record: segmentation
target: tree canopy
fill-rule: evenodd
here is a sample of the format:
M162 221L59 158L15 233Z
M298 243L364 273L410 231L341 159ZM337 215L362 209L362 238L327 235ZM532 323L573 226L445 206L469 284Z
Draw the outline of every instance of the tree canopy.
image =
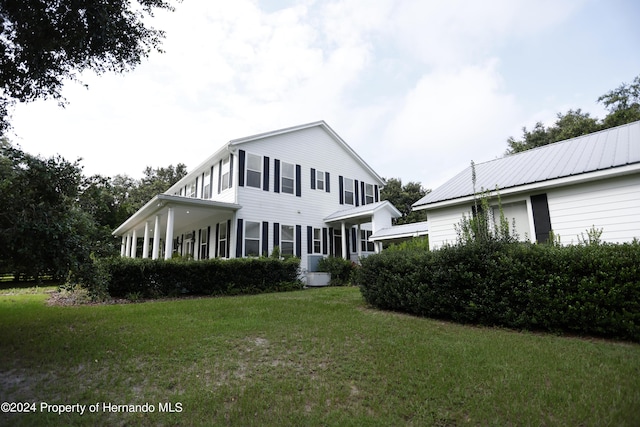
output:
M506 154L512 154L556 142L584 135L635 121L640 120L640 76L636 76L631 84L623 84L617 88L599 97L597 101L603 104L608 111L607 116L602 120L592 117L587 113L583 113L581 109L574 110L570 109L566 114L558 113L556 123L546 128L542 122L537 122L531 131L524 127L521 139L509 137L507 141L508 147Z
M385 179L386 183L381 192L381 199L390 201L403 215L393 222L397 225L419 222L426 220L426 213L424 210L416 211L412 211L412 205L431 191L424 189L420 183L416 182L409 182L403 186L401 178Z
M0 21L2 25L0 36L0 135L9 127L8 115L11 106L16 102L29 102L41 98L52 98L64 101L61 91L65 79L77 80L77 73L89 69L99 74L109 71L122 72L132 69L153 50L158 50L164 33L147 25L146 18L159 9L173 9L167 0L138 0L133 4L128 0L20 0L0 0Z

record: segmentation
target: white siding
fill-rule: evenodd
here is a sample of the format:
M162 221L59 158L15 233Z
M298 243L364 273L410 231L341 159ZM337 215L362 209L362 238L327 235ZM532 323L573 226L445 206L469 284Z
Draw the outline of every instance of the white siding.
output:
M452 244L456 242L457 236L454 226L460 222L464 213L468 215L471 214L464 207L458 206L456 207L445 208L432 211L428 211L427 218L429 225L429 244L431 250L439 248L446 244Z
M563 244L578 243L578 237L593 227L604 230L601 238L605 241L615 243L632 241L635 237L640 238L640 175L632 175L566 187L548 191L548 201L552 227L554 234L559 235Z

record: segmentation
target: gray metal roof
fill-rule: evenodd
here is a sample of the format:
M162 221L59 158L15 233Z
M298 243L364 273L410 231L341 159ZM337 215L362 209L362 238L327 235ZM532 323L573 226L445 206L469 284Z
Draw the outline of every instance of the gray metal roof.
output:
M408 237L423 236L428 234L428 222L426 221L421 222L399 225L379 230L370 237L369 241L388 240Z
M640 162L640 121L551 144L475 165L476 175L476 190L493 190L497 187L504 189L602 170L610 169ZM473 195L471 165L463 171L415 203L415 207Z

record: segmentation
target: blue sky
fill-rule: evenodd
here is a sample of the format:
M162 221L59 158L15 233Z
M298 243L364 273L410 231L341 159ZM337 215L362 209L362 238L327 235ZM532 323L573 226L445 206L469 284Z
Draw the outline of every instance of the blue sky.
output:
M634 0L491 0L477 1L375 0L320 0L204 2L184 0L173 13L159 12L150 23L167 32L163 54L154 53L134 71L123 75L81 75L89 89L70 81L63 91L70 104L60 109L54 100L17 106L13 116L14 134L9 137L28 152L47 156L59 154L72 161L80 157L86 174L141 176L143 168L182 163L193 169L227 140L323 119L382 176L421 182L425 188L435 188L470 164L503 156L508 136L520 137L522 126L532 127L538 120L551 125L557 113L580 108L601 119L606 113L595 99L640 74L640 3Z

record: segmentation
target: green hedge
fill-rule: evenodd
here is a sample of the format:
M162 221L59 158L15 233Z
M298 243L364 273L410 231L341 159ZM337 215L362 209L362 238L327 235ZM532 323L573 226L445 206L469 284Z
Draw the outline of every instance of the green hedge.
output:
M608 244L564 247L518 243L485 242L451 246L432 252L415 250L384 252L364 259L356 280L366 301L377 308L401 311L421 316L453 320L458 322L532 330L540 330L619 338L640 341L640 243L614 245Z
M89 288L94 295L108 295L114 297L127 297L154 298L166 296L195 295L228 295L251 294L299 289L303 288L298 276L299 260L295 258L284 260L279 260L268 258L250 258L223 260L215 259L198 261L134 259L128 258L97 259L90 268L80 274L80 282Z

